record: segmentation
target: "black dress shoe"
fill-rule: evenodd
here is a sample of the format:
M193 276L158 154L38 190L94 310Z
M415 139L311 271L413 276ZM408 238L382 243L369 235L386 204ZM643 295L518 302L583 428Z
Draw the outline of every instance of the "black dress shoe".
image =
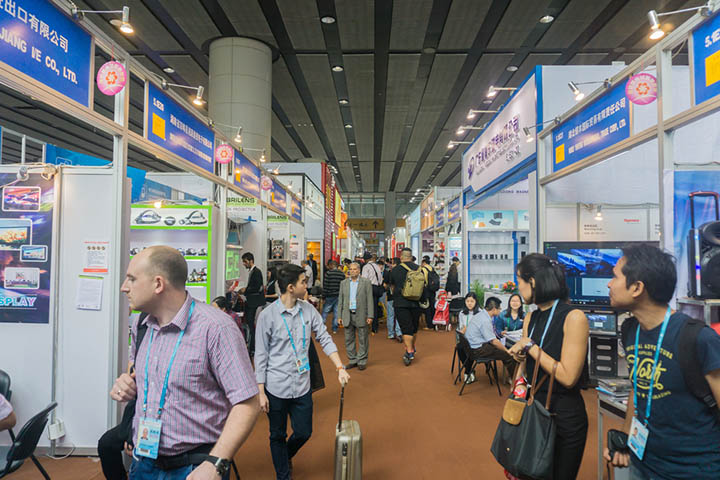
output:
M359 370L361 370L361 371L366 369L368 367L365 365L358 365Z
M350 370L348 369L356 368L358 365L354 363L352 363L345 366L345 370Z

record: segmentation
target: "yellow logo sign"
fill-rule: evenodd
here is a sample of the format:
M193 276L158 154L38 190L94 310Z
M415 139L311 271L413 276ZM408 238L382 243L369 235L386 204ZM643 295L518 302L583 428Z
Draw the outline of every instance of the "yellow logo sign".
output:
M153 113L152 124L152 133L158 137L163 138L161 139L166 140L165 125L166 124L165 120L157 115L158 114Z

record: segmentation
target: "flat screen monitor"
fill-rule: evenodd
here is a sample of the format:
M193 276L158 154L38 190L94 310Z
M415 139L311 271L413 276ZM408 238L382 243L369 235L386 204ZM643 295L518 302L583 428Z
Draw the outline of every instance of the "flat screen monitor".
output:
M617 315L612 312L596 312L586 312L586 316L588 320L590 331L594 333L609 334L615 334L617 326Z
M564 267L571 303L579 305L596 305L605 306L610 304L607 285L612 277L613 268L622 255L622 247L629 245L642 243L658 246L658 242L545 242L544 251L546 255L556 260Z

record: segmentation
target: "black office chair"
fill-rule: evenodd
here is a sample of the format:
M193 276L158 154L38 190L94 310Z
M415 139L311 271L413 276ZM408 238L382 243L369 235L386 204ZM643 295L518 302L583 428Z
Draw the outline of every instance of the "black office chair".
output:
M22 428L10 447L0 447L0 459L5 457L5 465L0 461L0 479L19 469L26 459L30 458L42 475L45 480L51 480L48 474L34 455L36 447L49 419L50 412L57 407L57 402L52 402L50 405L30 419Z
M499 395L502 396L502 394L499 382L497 368L495 359L487 357L482 357L474 356L472 350L468 341L464 334L456 331L459 342L456 348L463 352L466 358L470 358L472 360L472 364L469 369L465 369L464 364L460 363L458 354L458 363L459 367L457 376L454 383L456 384L462 377L463 370L468 374L474 371L478 364L484 364L491 386L495 381ZM459 394L461 396L467 383L463 381Z
M12 393L11 388L11 380L9 375L4 371L0 369L0 393L10 402ZM8 428L8 432L12 441L15 442L15 436L13 430Z

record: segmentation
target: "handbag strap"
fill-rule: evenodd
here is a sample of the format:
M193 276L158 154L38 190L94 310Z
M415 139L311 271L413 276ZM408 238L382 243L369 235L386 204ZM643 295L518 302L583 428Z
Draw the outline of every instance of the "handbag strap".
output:
M536 383L538 373L541 359L542 357L543 351L538 345L539 354L538 352L538 357L535 363L533 375L531 383L530 395L528 398L528 405L530 405L534 402L535 394L538 389L547 378L546 376L540 383Z
M550 403L552 395L555 377L556 375L556 371L558 366L558 362L554 360L552 371L550 376L550 380L546 402L545 408L549 411L550 407Z

